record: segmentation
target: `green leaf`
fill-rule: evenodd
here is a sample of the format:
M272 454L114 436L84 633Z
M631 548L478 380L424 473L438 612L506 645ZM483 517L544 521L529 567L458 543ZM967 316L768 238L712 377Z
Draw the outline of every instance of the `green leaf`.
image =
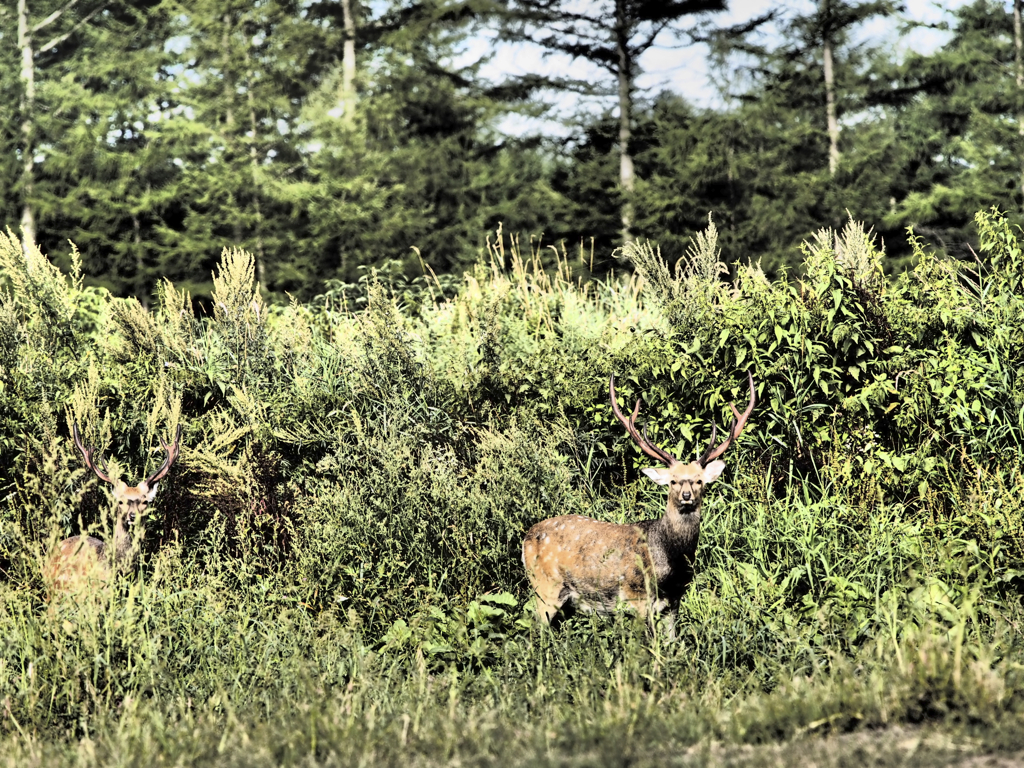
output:
M502 593L497 593L481 595L477 599L478 602L485 602L514 607L518 605L518 602L514 596L506 592L500 592Z

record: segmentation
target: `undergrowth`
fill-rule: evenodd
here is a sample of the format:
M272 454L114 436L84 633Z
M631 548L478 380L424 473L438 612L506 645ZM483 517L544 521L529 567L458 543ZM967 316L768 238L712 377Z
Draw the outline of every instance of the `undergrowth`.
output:
M0 245L0 761L18 765L187 764L768 764L809 749L818 735L852 739L872 729L916 729L914 758L897 741L878 741L878 764L952 764L965 749L1020 750L1024 695L1021 600L1024 403L1020 386L1022 285L1019 235L996 213L979 214L983 264L950 263L919 249L915 271L887 281L872 235L855 223L807 243L804 281L770 283L756 267L738 265L734 282L724 282L713 224L672 268L646 243L625 250L636 271L598 284L578 282L566 254L526 253L501 238L461 286L405 284L400 294L370 280L355 312L336 301L264 305L249 254L227 250L217 273L211 317L168 281L154 309L84 287L9 235ZM742 389L747 369L755 376L761 403L707 501L695 581L684 599L674 641L627 616L573 616L552 632L535 626L518 550L525 530L542 518L571 512L623 523L661 514L664 495L638 473L646 463L610 414L606 381L615 371L623 399L640 398L651 437L679 456L693 455ZM134 483L163 460L157 439L183 426L182 455L159 491L137 568L94 596L48 601L41 566L57 539L84 531L109 540L108 494L82 466L68 436L74 421L110 458L111 472Z

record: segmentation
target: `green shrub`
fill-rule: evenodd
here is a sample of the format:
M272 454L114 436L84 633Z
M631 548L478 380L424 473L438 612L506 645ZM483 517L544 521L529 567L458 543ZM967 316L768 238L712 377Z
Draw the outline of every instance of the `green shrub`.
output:
M707 740L756 743L898 723L939 722L1001 749L1015 747L1021 712L1022 431L1020 239L997 212L978 217L984 263L949 263L918 248L915 270L889 280L881 275L881 248L859 224L806 243L803 280L768 282L757 267L743 265L724 283L713 224L672 269L648 243L624 250L636 272L600 283L580 283L564 253L547 267L541 253L499 243L454 292L405 285L397 296L371 278L362 284L357 312L333 301L266 307L254 282L251 256L228 249L216 274L212 316L195 310L188 295L165 282L154 310L83 287L9 236L0 250L0 754L42 762L376 762L554 762L580 754L596 764L666 759ZM729 401L744 398L744 371L754 373L761 402L706 505L695 583L682 604L676 643L627 616L574 616L553 632L534 627L520 560L521 536L537 520L573 512L621 523L661 515L665 494L638 474L647 462L611 415L606 385L615 372L622 400L643 399L642 417L653 439L682 458L699 453L714 421L727 422ZM111 459L112 472L135 481L163 459L157 440L183 425L182 456L160 489L137 569L92 599L47 601L40 568L55 541L83 530L110 538L107 491L82 466L67 433L76 420Z

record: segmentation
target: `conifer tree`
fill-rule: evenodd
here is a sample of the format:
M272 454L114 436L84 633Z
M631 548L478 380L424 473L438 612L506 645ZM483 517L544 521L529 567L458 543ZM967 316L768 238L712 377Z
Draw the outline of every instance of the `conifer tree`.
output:
M769 272L798 260L799 244L822 226L841 227L850 214L876 223L887 213L899 166L899 150L888 114L871 109L889 97L888 87L879 74L890 66L887 49L854 42L854 31L869 18L890 16L896 8L889 2L846 3L839 0L820 0L811 13L778 17L781 39L758 36L757 30L742 35L726 34L711 37L716 68L737 73L725 83L726 108L713 111L681 111L666 100L656 114L658 141L646 159L651 165L652 181L639 202L646 217L671 217L673 189L686 190L699 210L715 212L724 244L733 243L740 252L762 259Z
M116 102L123 106L127 97L123 78L106 79L112 62L125 63L123 56L131 51L138 38L125 23L147 13L150 2L93 0L17 0L16 8L0 14L3 39L16 43L18 55L18 98L8 103L16 115L18 138L13 144L21 166L13 188L17 190L21 233L27 248L36 244L41 217L48 215L46 198L52 198L55 190L40 178L52 174L54 159L82 130L88 132L89 118L109 114L111 105ZM93 122L93 139L102 131L104 139L111 126ZM99 153L104 154L104 147L96 147ZM120 137L112 136L115 145Z
M460 270L476 260L488 234L501 224L508 230L544 231L559 205L547 182L542 159L532 146L501 137L490 128L507 107L503 93L494 94L476 77L474 66L455 67L454 52L465 40L468 25L475 17L471 7L448 3L423 2L414 5L396 4L379 16L364 15L358 25L358 107L348 120L339 108L337 94L344 91L344 69L327 78L304 106L303 119L309 130L309 146L317 149L306 154L308 186L293 189L307 200L311 247L302 274L355 281L367 265L420 275L425 264L438 273Z
M266 288L289 288L290 263L302 248L304 217L288 187L303 182L301 105L341 52L331 48L329 31L295 1L276 0L255 4L242 0L195 0L178 19L178 39L186 41L176 58L175 99L178 105L163 122L161 140L179 170L178 179L158 192L163 208L160 262L162 273L179 277L209 275L209 268L225 244L237 245L255 254L257 280Z
M662 32L684 17L725 9L725 0L675 0L660 2L649 0L603 0L582 5L564 0L509 0L504 9L504 33L505 39L531 42L549 51L555 51L588 61L605 70L614 79L614 84L592 84L569 78L535 81L550 87L567 89L593 94L615 94L618 112L617 148L618 152L618 183L620 191L621 240L627 242L633 239L635 172L632 139L639 57L658 40Z
M1014 21L1014 8L992 0L977 0L954 11L953 37L941 49L929 54L910 54L896 74L901 86L895 106L899 140L904 149L903 185L889 219L902 226L910 226L937 245L960 253L960 245L971 237L975 211L995 205L1021 223L1024 192L1021 187L1024 137L1021 132L1022 93Z

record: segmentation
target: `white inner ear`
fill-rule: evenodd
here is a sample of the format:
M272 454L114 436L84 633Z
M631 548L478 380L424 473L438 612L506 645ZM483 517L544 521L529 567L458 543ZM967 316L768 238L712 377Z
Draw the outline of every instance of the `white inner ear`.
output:
M715 460L707 465L704 469L704 482L709 483L714 481L721 475L725 468L725 463L720 460Z
M157 492L159 483L154 483L151 489L146 490L147 487L145 483L143 483L138 487L146 494L148 502L152 502Z
M644 468L643 473L659 485L667 485L670 481L670 475L668 470L663 468Z

